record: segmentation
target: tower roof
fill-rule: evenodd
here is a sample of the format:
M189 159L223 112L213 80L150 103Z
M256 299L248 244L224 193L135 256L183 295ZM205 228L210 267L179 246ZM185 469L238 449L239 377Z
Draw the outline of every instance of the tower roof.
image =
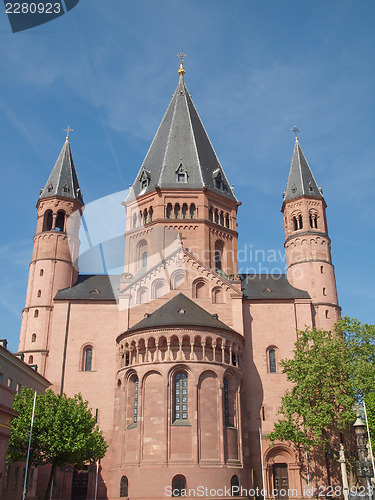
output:
M284 201L296 198L300 196L305 195L312 197L322 198L321 188L319 188L300 145L297 136L296 139L287 185L284 194Z
M55 196L59 196L79 201L83 205L83 200L73 159L68 136L54 166L46 184L39 197L41 199Z
M236 201L235 197L190 96L184 81L184 71L182 63L179 70L179 82L156 134L134 182L133 186L135 197L153 190L156 186L163 188L201 189L205 187L214 192Z

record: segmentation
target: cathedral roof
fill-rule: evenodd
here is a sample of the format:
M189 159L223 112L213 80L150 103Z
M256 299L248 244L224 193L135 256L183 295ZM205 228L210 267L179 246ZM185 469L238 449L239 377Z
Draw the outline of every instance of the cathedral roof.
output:
M298 289L290 285L285 274L241 274L240 277L242 285L243 299L253 300L286 299L291 299L310 298L309 292Z
M322 194L321 190L318 186L297 138L296 138L290 170L286 190L284 193L284 201L296 198L303 195L306 195L311 197L322 198Z
M116 275L111 276L107 275L79 275L76 284L71 287L64 289L58 291L55 297L55 300L88 300L93 301L112 300L116 300L116 295L120 282L120 276Z
M204 127L193 103L184 81L184 70L180 68L180 76L178 84L165 114L134 182L133 189L136 197L152 190L157 186L160 188L201 189L205 187L212 191L235 201L236 199Z
M59 155L54 167L44 188L41 192L39 199L55 196L59 196L70 199L78 200L83 205L83 200L73 159L69 141L67 137L63 147Z
M162 327L171 326L197 326L207 328L223 329L228 331L235 332L234 330L221 321L215 316L209 313L181 292L162 306L129 329L128 332L141 329Z

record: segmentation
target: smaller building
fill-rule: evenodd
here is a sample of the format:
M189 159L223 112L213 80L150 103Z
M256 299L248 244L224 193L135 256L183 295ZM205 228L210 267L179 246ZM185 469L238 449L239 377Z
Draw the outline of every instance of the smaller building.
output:
M6 457L11 426L12 419L17 416L17 412L13 410L13 405L14 395L21 392L24 386L34 389L39 393L44 393L47 388L51 385L50 382L37 372L37 366L24 363L23 359L23 355L16 355L7 350L7 341L1 338L0 343L0 496L2 500L13 500L21 498L22 493L25 465L19 463L6 466Z

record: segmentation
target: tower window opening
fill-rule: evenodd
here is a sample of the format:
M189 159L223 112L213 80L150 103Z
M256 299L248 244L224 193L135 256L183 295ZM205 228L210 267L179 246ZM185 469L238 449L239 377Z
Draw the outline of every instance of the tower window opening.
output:
M186 480L185 476L181 475L176 475L172 480L172 497L176 497L187 496L185 495L186 487Z
M262 416L262 420L265 421L265 409L263 404L261 410Z
M36 342L36 335L37 334L33 333L31 338L31 342Z
M31 354L28 359L28 364L33 364L34 360L33 361L33 357Z
M38 298L40 298L42 293L41 290L38 290L37 295Z
M188 208L187 204L185 202L182 207L182 218L185 219L187 218Z
M220 225L224 226L224 215L222 211L220 214Z
M142 268L144 269L147 268L147 251L143 251L145 252L142 252L141 260L142 264Z
M138 378L137 376L134 380L134 399L133 418L133 423L137 423L138 417Z
M148 221L148 212L146 208L143 213L143 222L145 225Z
M225 219L225 224L228 229L230 227L229 218L229 214L226 214Z
M153 220L153 209L152 205L149 209L149 222L152 222Z
M303 220L302 215L299 215L298 221L299 223L299 229L302 229L303 227Z
M213 212L212 208L209 208L209 221L213 222Z
M65 231L65 212L63 211L58 211L57 214L55 226L55 230L57 231L61 231L61 232Z
M190 218L193 219L195 218L196 214L196 207L194 203L193 202L190 206Z
M51 231L52 229L53 219L52 210L47 210L44 215L43 230L44 231Z
M293 223L295 232L296 231L298 230L298 222L296 217L293 217Z
M141 227L142 225L142 212L139 212L138 217L138 226Z
M171 218L172 208L172 204L170 203L167 204L166 213L166 218L169 219Z
M120 497L128 497L128 479L126 476L122 476L120 482Z
M325 287L323 287L323 296L327 296L327 292Z
M324 266L320 266L320 270L321 274L324 274Z
M136 228L137 226L137 215L135 212L133 215L133 228Z
M93 350L91 346L86 346L83 351L82 362L82 370L85 371L92 371L92 370Z
M188 375L184 372L180 372L175 375L174 384L174 423L188 423Z
M174 215L177 220L180 216L180 207L179 203L176 203L174 209Z
M214 256L215 264L215 269L218 270L222 270L222 262L223 248L223 244L221 241L217 241L215 245L215 252Z
M40 271L40 276L43 276L44 275L44 271L42 268Z
M276 354L275 349L270 349L268 353L269 363L269 372L272 373L276 373Z
M231 479L231 492L232 496L240 496L239 480L237 475L233 475Z
M229 409L229 405L228 382L226 378L224 378L224 410L225 426L228 427L230 426Z
M325 311L325 317L326 319L330 319L330 314L328 309L326 310Z
M39 314L39 310L36 309L34 312L34 318L38 318Z
M218 224L219 222L219 214L217 208L215 211L215 223Z

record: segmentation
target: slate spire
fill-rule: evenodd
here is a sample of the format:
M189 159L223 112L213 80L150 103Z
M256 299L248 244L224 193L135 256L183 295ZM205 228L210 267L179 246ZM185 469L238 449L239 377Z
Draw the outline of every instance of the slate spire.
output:
M286 189L283 195L284 202L285 201L305 195L318 198L322 198L322 190L319 188L307 161L301 147L297 137L296 137L292 160L288 179Z
M179 82L164 116L136 178L133 184L134 196L138 196L153 190L156 186L160 188L201 189L205 187L210 190L232 200L237 201L193 103L184 81L185 70L181 61L179 71Z
M84 204L73 159L68 135L65 142L46 184L39 197L41 199L54 196L58 196L70 199L76 200L82 204Z

